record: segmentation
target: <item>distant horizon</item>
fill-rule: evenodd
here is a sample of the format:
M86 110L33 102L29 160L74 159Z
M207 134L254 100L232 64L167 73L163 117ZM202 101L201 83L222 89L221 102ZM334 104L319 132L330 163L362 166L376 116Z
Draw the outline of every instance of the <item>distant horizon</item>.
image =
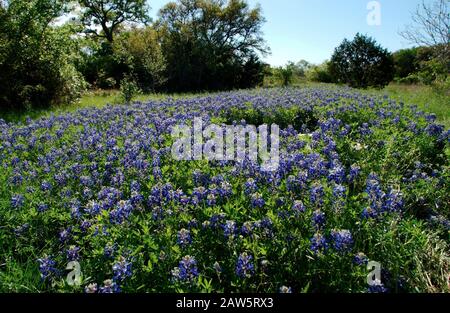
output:
M263 36L271 50L271 54L261 59L272 66L281 66L290 61L295 62L302 60L315 64L320 64L330 59L335 48L345 39L352 39L358 32L373 38L382 46L392 52L414 46L402 38L398 33L411 23L411 14L423 0L380 0L376 1L380 6L381 25L375 26L367 25L367 15L372 12L368 8L369 0L349 0L342 2L327 0L316 0L312 2L304 0L279 0L275 2L271 0L247 0L253 8L257 3L261 5L263 15L267 20L263 27ZM159 11L165 4L171 2L166 0L147 0L151 8L150 12L151 18L156 19Z

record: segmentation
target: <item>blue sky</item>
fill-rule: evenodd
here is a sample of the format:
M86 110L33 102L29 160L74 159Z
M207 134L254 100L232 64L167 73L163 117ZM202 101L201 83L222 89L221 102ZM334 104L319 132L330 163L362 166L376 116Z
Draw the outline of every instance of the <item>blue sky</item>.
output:
M372 36L383 46L392 51L411 46L397 33L411 22L411 14L423 0L379 0L381 17L381 26L370 26L367 22L367 16L370 12L367 8L368 0L247 0L253 5L260 4L263 10L263 14L267 20L263 28L264 36L273 53L264 60L272 65L282 65L290 61L298 61L302 59L315 63L320 63L330 58L335 47L345 38L352 38L358 32ZM156 17L157 12L168 0L148 0L152 8L151 15Z

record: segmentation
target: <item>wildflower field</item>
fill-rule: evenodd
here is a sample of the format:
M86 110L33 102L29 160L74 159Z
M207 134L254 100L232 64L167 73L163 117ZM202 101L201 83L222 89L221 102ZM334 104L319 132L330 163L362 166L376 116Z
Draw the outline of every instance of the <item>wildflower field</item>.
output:
M342 87L313 87L293 89L248 90L140 103L86 109L19 123L0 122L0 292L295 292L449 292L450 194L449 181L450 131L436 122L436 117L412 105ZM280 126L280 165L276 171L263 171L258 163L247 161L177 161L171 156L172 128L179 124L190 124L198 116L205 125L276 124ZM382 274L376 284L368 285L368 262L379 262ZM80 274L76 284L70 283L75 263Z

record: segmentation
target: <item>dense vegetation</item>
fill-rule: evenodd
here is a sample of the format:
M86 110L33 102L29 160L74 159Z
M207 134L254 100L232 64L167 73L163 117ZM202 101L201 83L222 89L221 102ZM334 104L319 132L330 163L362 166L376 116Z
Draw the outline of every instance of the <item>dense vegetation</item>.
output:
M139 92L187 92L210 91L250 88L257 86L286 86L307 81L330 83L341 83L356 87L383 87L394 78L397 82L433 85L441 93L449 90L448 74L450 67L448 41L437 41L445 20L439 12L429 18L438 25L443 24L430 37L436 39L427 46L402 50L391 54L369 37L359 34L351 41L346 39L336 50L331 60L319 65L311 64L303 60L297 63L291 62L284 67L272 68L261 61L261 57L270 51L260 31L265 20L260 7L251 8L245 0L181 0L169 3L159 10L158 18L152 22L148 15L149 7L144 0L2 0L0 6L0 108L6 112L12 109L26 110L74 102L88 89L122 89L124 101L131 99Z
M260 6L252 7L244 0L177 0L164 6L152 22L146 0L0 0L0 292L393 292L449 292L450 241L449 167L450 155L448 14L445 0L416 13L423 30L408 29L404 35L417 43L417 47L391 53L367 36L359 34L337 46L331 59L318 66L303 60L276 69L262 62L262 58L269 50L261 31L265 20ZM172 154L174 125L192 125L194 118L200 118L206 126L280 125L280 166L271 172L252 159L177 161ZM380 279L369 286L367 264L378 261L382 269ZM79 264L82 274L73 285L74 270ZM240 136L235 142L246 143L247 136Z
M1 291L85 291L89 292L234 291L265 291L292 290L296 292L339 291L448 292L449 240L449 206L448 191L449 131L435 123L435 116L386 97L372 97L347 88L321 88L237 92L198 97L83 110L19 124L1 124L0 227ZM263 172L258 164L249 161L239 162L175 161L170 154L172 126L184 122L189 124L196 115L206 123L276 123L281 125L281 164L276 172ZM383 271L380 284L367 289L365 264L370 260L381 262ZM66 279L68 261L80 262L83 278L81 286L69 286Z

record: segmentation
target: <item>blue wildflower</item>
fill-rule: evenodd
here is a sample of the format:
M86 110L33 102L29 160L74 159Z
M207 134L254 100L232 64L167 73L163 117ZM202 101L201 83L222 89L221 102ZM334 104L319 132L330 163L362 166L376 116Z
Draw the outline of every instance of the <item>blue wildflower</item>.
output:
M79 254L80 248L75 246L71 246L66 252L67 259L70 261L78 261L80 257Z
M41 280L45 280L52 277L53 275L57 273L56 264L56 262L49 257L46 257L38 259L39 265L39 269L41 276Z
M313 224L313 225L316 229L320 229L325 225L326 221L325 213L319 210L317 210L313 212L312 220Z
M352 233L348 230L334 230L331 232L331 236L333 243L333 248L339 252L345 252L349 251L352 247L353 243Z
M112 268L114 273L113 280L116 282L123 282L124 280L132 275L132 263L127 261L123 256L121 257L120 257L118 262L114 264Z
M252 276L254 272L254 266L252 262L253 258L253 256L248 254L245 252L241 254L240 254L237 261L236 266L236 275L242 278L248 278Z
M317 254L324 251L328 248L328 244L326 238L322 235L320 233L316 233L311 239L310 241L311 241L310 249L315 253L313 254Z
M188 256L183 257L179 264L178 268L176 270L172 271L172 275L178 280L185 281L191 281L195 279L198 275L197 263L195 259L192 257L188 255Z
M354 263L361 266L362 265L366 265L368 262L369 261L367 256L363 253L360 252L355 255L353 261Z
M180 230L177 235L177 242L181 247L185 247L191 244L192 242L190 231L183 228L183 229Z

